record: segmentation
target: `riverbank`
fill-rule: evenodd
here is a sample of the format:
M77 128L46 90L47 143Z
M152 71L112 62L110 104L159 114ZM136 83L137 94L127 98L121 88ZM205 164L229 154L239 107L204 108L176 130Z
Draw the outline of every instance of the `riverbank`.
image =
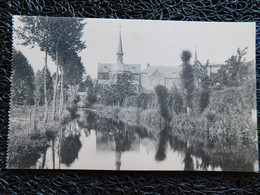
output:
M56 138L62 126L62 122L66 118L69 119L69 113L66 109L61 117L63 120L51 120L51 114L50 110L47 124L43 124L43 107L39 107L38 109L36 121L33 120L34 116L33 107L27 106L22 106L18 107L14 107L11 111L12 119L9 124L9 134L8 153L7 168L32 168L43 153L45 153L47 149L51 144L51 140Z
M131 107L125 107L107 106L99 104L93 105L92 110L95 114L96 114L106 118L113 118L114 120L118 120L118 119L130 125L138 125L152 129L155 133L159 133L163 125L163 123L164 119L159 115L157 110L153 109L148 109L144 110L139 108Z
M210 105L202 114L194 113L187 114L187 113L176 114L172 113L172 118L167 131L167 139L170 143L170 145L175 151L179 147L177 143L181 142L196 156L216 165L220 165L223 170L233 170L250 171L257 170L252 166L257 158L257 141L255 137L255 129L254 125L245 124L245 122L251 120L251 113L243 112L238 112L234 109L233 105L224 107L233 111L229 113L220 115L217 111L222 103L218 100L219 96L214 96ZM154 133L155 137L160 138L160 133L164 126L164 121L157 110L153 109L141 110L143 109L132 107L118 107L99 105L94 105L92 109L94 113L103 117L108 118L118 119L130 125L138 125L146 127L150 131ZM236 162L238 163L226 163L225 159ZM228 93L226 89L220 92L223 93ZM232 116L234 122L228 119ZM239 130L238 130L239 127L246 127ZM207 167L207 163L206 165L200 165ZM225 98L228 99L229 95ZM227 102L227 100L222 101Z

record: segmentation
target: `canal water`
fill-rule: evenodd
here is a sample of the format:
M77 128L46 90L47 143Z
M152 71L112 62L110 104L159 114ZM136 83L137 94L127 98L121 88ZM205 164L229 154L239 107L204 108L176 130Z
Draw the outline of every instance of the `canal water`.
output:
M37 161L36 168L53 169L74 169L109 170L209 170L222 171L221 164L213 162L209 156L210 150L208 155L200 149L201 145L196 145L196 150L193 145L173 137L170 140L162 136L169 136L158 133L153 129L149 129L139 125L130 125L118 120L102 117L90 112L80 113L80 117L66 124L60 133L47 150L45 154L42 154L41 158ZM232 161L223 163L231 163L229 166L232 166Z

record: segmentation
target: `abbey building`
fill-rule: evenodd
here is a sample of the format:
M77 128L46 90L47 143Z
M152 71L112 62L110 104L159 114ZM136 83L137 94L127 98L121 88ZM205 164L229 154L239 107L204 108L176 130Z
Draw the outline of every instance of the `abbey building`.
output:
M178 83L179 81L179 71L181 70L181 66L174 67L168 66L150 66L148 63L145 69L141 70L141 64L130 64L124 63L123 58L124 54L122 45L121 30L119 36L118 48L116 53L117 59L116 63L98 63L98 67L97 84L102 85L110 85L115 82L114 75L121 74L126 74L130 76L132 85L138 90L153 90L158 84L163 85L169 88Z

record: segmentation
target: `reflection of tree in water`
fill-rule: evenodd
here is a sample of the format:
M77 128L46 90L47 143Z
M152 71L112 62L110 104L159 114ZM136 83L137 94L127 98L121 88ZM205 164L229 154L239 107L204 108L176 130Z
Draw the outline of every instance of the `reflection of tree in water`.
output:
M124 151L134 150L133 143L137 141L139 142L138 137L137 139L136 134L140 137L144 138L142 137L153 136L148 132L146 128L139 126L131 126L119 120L116 120L112 118L106 118L95 114L90 112L86 112L85 115L85 121L80 122L82 127L96 130L98 133L99 138L98 141L100 144L104 144L107 150L108 149L115 150L115 157L116 163L115 161L116 169L120 171L121 163L121 156ZM115 147L111 147L112 144Z
M63 140L61 144L61 152L60 150L61 163L65 163L68 166L70 166L78 156L79 150L80 150L82 145L79 138L81 136L79 135L70 135Z
M161 131L159 135L159 143L157 152L155 156L155 158L157 161L161 161L165 160L166 156L167 142L168 144L169 137L169 133L170 127L166 125Z
M127 130L124 124L122 123L120 124L119 125L119 129L117 129L114 135L115 142L116 160L115 165L116 163L116 169L119 170L120 170L121 164L121 156L122 152L131 150L132 143L135 141L136 137L134 136L134 132L132 131Z
M191 154L189 150L187 149L184 160L183 159L184 165L184 170L190 170L188 171L194 170L194 165L192 157L191 159Z

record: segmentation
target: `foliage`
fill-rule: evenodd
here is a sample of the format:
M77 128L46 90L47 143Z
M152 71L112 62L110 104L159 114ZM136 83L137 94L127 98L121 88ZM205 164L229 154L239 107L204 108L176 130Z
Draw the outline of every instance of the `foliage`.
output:
M79 135L74 135L76 136L71 135L67 137L61 142L61 150L60 152L61 162L66 164L67 166L71 165L78 156L79 150L81 149L82 145L79 138Z
M114 78L113 83L110 84L103 87L101 87L101 101L107 105L115 105L119 104L121 106L126 98L130 96L135 94L134 86L132 85L131 80L131 76L125 73L122 73L114 75Z
M90 75L86 75L88 76L79 83L79 90L77 91L82 92L84 92L88 90L86 89L93 88L92 77L91 79Z
M36 76L36 83L35 81L36 89L36 99L38 104L42 106L44 103L44 82L45 66L41 71L37 71ZM53 94L53 78L51 76L49 69L47 69L46 85L47 89L47 98L49 104L52 100Z
M92 89L91 88L88 92L87 98L88 104L89 107L93 105L97 100L97 97L95 91Z
M183 112L184 108L184 103L182 95L179 89L175 86L171 89L170 93L169 106L176 114L182 113L180 112Z
M73 51L77 52L85 48L85 43L80 40L84 26L81 19L71 19L69 20L65 18L51 17L28 16L20 17L20 21L25 25L16 30L19 38L23 40L23 45L38 45L42 51L46 51L55 61L56 57L56 51L58 51L62 61L63 56L62 55L64 51Z
M127 97L126 98L123 105L126 106L128 106L140 108L144 110L147 109L151 108L155 108L157 103L155 98L153 94L150 94L142 92L142 93L135 95L134 95Z
M169 133L170 127L166 125L160 132L159 135L159 143L158 148L156 153L155 158L157 161L161 161L165 160L166 156L167 142L168 144L169 137Z
M201 114L207 107L209 105L210 99L210 88L209 90L210 83L208 75L205 74L202 78L201 81L201 88L202 88L199 101L200 109Z
M32 168L36 163L39 158L40 158L41 154L45 153L48 147L49 147L48 140L45 134L45 129L43 125L43 123L40 123L35 131L29 131L25 132L26 129L27 131L30 127L26 125L20 123L16 123L12 122L11 124L10 122L9 144L8 151L8 168Z
M12 86L11 90L12 96L12 102L16 105L21 105L28 104L30 105L34 103L34 100L32 94L33 94L35 89L34 84L35 81L34 72L31 66L26 58L21 52L14 49L13 58L13 65Z
M88 105L86 106L92 106L97 100L97 92L98 88L93 85L91 77L88 75L86 79L83 83L85 84L85 87L87 91L87 99Z
M183 90L186 102L186 105L185 105L188 111L188 108L192 108L192 104L193 94L195 87L194 78L194 74L193 69L189 62L191 57L191 52L187 50L183 50L185 51L182 51L181 58L183 62L182 65L182 70L180 74L181 83Z
M83 75L85 71L85 69L81 61L81 57L79 57L77 53L73 51L70 51L63 59L60 63L64 68L64 83L65 85L74 86L79 85L82 80Z
M155 87L155 92L157 96L158 101L160 108L160 112L161 116L165 119L165 121L169 122L171 120L170 117L168 106L168 99L169 95L166 87L161 85L159 85Z
M248 74L250 73L250 69L248 68L253 64L249 63L246 63L246 62L242 60L244 55L246 55L246 52L247 48L242 49L241 51L238 47L237 51L237 55L233 56L232 56L227 60L225 64L221 66L217 73L213 73L211 77L211 84L216 87L219 84L221 89L229 87L236 87L240 86L246 82L252 74Z

